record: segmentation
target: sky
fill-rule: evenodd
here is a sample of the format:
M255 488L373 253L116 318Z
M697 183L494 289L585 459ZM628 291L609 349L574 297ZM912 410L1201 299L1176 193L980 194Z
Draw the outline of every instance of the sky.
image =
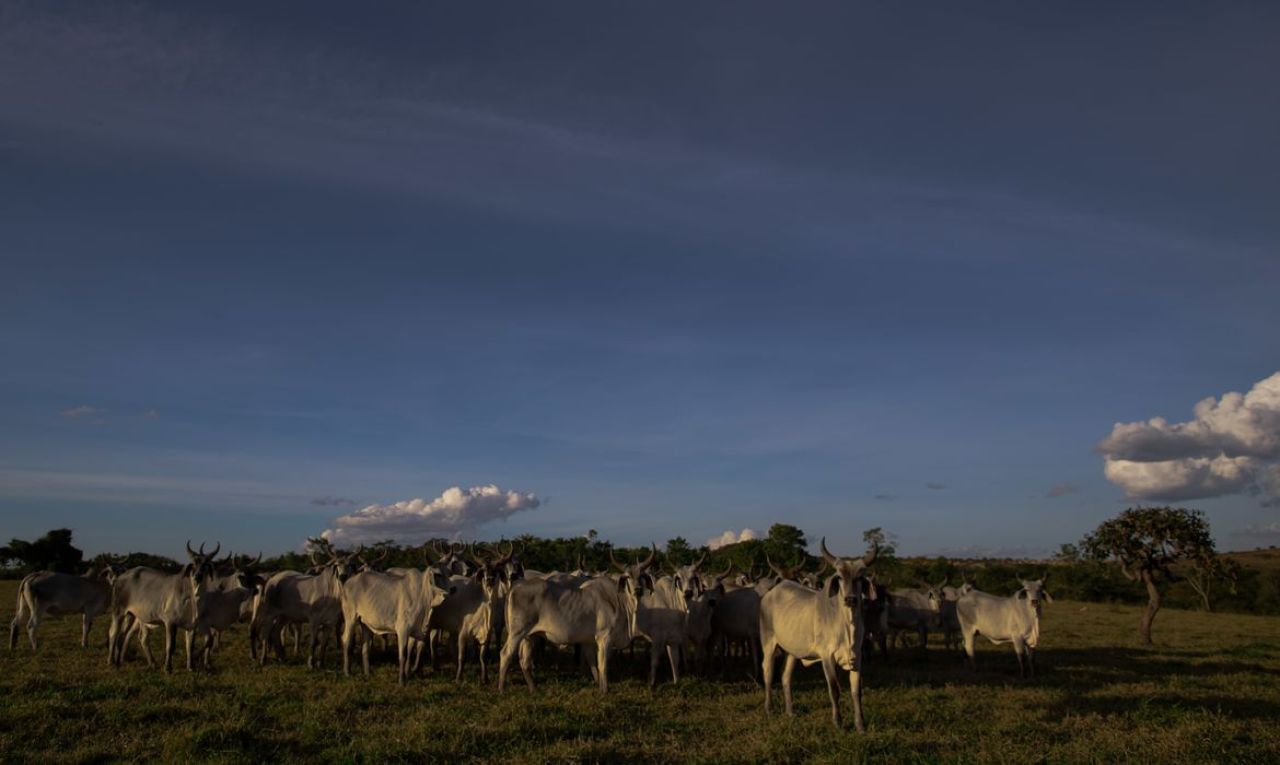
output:
M1274 4L778 3L566 3L12 2L0 3L0 538L27 538L68 525L85 551L144 549L177 555L188 538L247 552L291 550L318 532L340 541L598 533L619 543L728 541L788 522L839 550L859 551L864 528L885 527L905 553L1038 555L1058 548L1128 505L1160 502L1204 509L1223 549L1280 544L1280 143L1280 7Z

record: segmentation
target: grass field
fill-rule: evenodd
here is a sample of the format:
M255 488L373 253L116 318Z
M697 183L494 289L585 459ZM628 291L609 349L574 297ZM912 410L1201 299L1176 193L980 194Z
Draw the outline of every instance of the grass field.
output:
M24 641L0 658L0 762L200 761L237 762L485 762L1049 762L1280 762L1280 618L1165 611L1156 620L1156 649L1139 648L1134 637L1138 608L1061 601L1046 609L1037 679L1020 682L1010 648L983 645L976 676L936 645L924 657L911 650L867 670L865 700L868 734L833 730L819 667L797 671L797 718L763 715L763 692L741 671L736 681L687 680L649 692L637 663L620 667L605 699L576 671L538 667L539 690L532 695L518 681L504 698L478 685L477 674L456 686L449 671L423 677L400 689L390 657L382 657L370 679L341 677L332 650L325 669L311 672L296 662L259 669L249 663L243 629L225 641L212 673L177 671L171 676L146 668L140 658L115 671L105 662L105 623L96 624L89 650L78 647L79 618L46 621L41 629L42 649L34 656ZM16 582L0 582L3 624L10 623Z

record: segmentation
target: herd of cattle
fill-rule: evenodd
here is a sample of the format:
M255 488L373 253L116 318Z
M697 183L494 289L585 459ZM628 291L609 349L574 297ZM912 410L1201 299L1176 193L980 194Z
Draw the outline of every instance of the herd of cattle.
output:
M120 667L135 636L149 666L155 663L146 637L156 628L164 631L164 669L170 671L178 629L184 632L188 670L194 668L197 636L201 663L208 668L220 634L238 622L247 622L252 660L265 664L270 653L285 660L285 633L292 633L296 653L304 630L309 640L307 666L319 666L331 636L339 639L344 673L349 675L351 649L359 644L366 676L374 637L396 643L399 682L403 683L418 669L425 648L434 661L439 647L453 644L457 681L473 648L479 660L481 683L488 682L486 653L499 646L497 688L502 693L512 661L516 661L530 690L534 688L532 669L547 644L574 648L602 692L607 692L609 656L643 637L649 644L649 684L653 687L664 652L675 682L683 669L705 673L737 651L749 656L763 677L766 710L770 709L775 657L785 655L782 683L787 714L792 714L791 681L796 662L823 666L835 725L841 726L839 672L848 671L855 727L862 731L861 683L864 649L885 656L898 632L916 633L923 649L930 631L941 631L949 649L961 638L971 667L977 633L996 643L1012 642L1022 674L1033 673L1042 602L1052 602L1041 580L1022 580L1016 596L1000 597L978 591L967 581L960 587L922 583L920 589L892 590L878 585L869 569L878 555L875 546L860 559L835 556L821 541L823 571L809 572L768 563L772 572L760 578L728 570L717 573L702 570L706 558L659 573L656 546L645 561L622 562L610 555L615 572L568 571L543 572L524 568L514 550L486 551L460 545L422 547L425 568L378 568L382 559L366 560L363 550L345 553L314 539L311 570L260 572L256 560L187 546L190 561L177 573L113 563L80 576L50 572L33 573L22 580L8 644L12 651L24 626L35 650L38 624L46 616L82 614L84 647L95 616L109 616L108 661Z

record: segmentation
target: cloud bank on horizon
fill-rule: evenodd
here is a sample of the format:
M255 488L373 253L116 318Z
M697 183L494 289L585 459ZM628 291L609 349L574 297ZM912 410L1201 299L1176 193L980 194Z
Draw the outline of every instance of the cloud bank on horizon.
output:
M1129 498L1170 501L1215 497L1242 493L1259 497L1264 506L1280 504L1280 371L1256 383L1247 393L1228 392L1219 399L1209 396L1196 404L1190 421L1171 423L1159 416L1140 422L1116 423L1110 434L1097 447L1104 456L1104 473L1108 480L1124 489Z
M430 501L420 498L388 504L373 504L333 520L334 527L325 530L321 536L339 546L366 544L390 539L399 543L418 544L432 537L447 537L467 531L495 520L504 520L517 512L538 509L543 501L534 494L502 489L495 484L464 489L458 486L448 488L438 497Z
M707 547L712 550L729 545L741 542L760 538L759 533L750 528L743 528L740 532L736 533L731 530L727 530L722 534L718 536L710 538L706 542Z

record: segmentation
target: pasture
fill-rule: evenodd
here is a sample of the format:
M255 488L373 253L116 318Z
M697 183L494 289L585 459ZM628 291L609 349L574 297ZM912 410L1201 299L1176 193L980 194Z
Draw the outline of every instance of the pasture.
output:
M935 637L926 655L910 647L868 667L864 695L868 734L833 730L820 668L797 670L797 718L763 715L763 693L741 664L727 680L690 678L649 691L644 680L647 652L616 662L610 694L603 698L570 661L534 670L541 687L531 695L513 671L514 687L503 697L480 685L474 660L462 685L454 685L450 666L397 687L392 655L377 655L373 677L343 678L332 646L323 670L308 672L297 658L261 669L249 662L244 626L226 636L211 673L149 670L137 654L121 671L108 667L105 656L106 621L95 623L90 649L79 648L79 617L50 620L41 625L42 649L34 656L24 639L0 658L0 762L196 761L207 762L721 762L1272 762L1280 761L1280 618L1167 610L1156 620L1156 649L1138 648L1134 634L1138 607L1061 601L1045 609L1037 678L1020 682L1012 650L979 640L979 673L975 675ZM0 582L3 625L10 621L17 582Z

